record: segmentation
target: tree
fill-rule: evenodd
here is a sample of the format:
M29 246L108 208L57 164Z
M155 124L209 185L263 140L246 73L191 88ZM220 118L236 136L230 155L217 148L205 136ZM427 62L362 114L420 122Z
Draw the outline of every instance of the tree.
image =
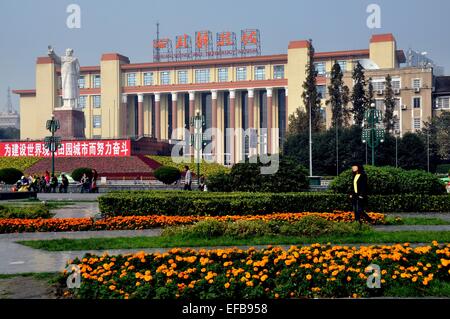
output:
M398 155L399 167L406 169L420 169L427 170L427 153L426 148L424 143L418 134L407 132L403 136L399 143L398 148Z
M303 90L302 96L303 102L305 108L308 121L309 121L309 109L311 106L311 123L312 131L315 132L321 130L322 126L321 115L320 111L321 107L321 98L317 91L316 80L318 72L317 71L314 64L314 54L315 50L312 44L312 40L310 38L309 42L308 53L308 62L306 66L306 78L302 86Z
M366 108L371 106L372 103L375 103L374 93L373 89L372 78L369 78L367 93L366 98Z
M330 98L326 102L327 105L331 105L332 115L332 126L337 126L339 127L345 124L348 113L345 109L346 105L349 101L348 95L349 91L348 87L344 84L343 79L343 74L339 64L335 62L332 68L331 73L331 82L328 87L328 91Z
M427 136L425 135L429 134L430 140L430 144L431 154L436 156L438 161L446 161L450 160L450 112L443 112L437 116L432 118L429 122L425 122L425 125L421 132L422 140L426 141Z
M385 93L384 100L385 110L383 118L383 121L386 132L392 132L394 128L394 118L395 100L394 93L392 87L392 79L390 75L388 74L385 79Z
M360 63L358 62L353 71L352 76L354 83L351 96L352 105L353 105L352 111L354 120L356 125L361 126L364 120L364 115L366 108L367 103L367 99L365 89L366 83L365 78L364 69Z
M299 134L303 132L307 132L309 128L309 118L305 111L301 108L297 108L294 114L289 115L289 122L288 135L292 135Z

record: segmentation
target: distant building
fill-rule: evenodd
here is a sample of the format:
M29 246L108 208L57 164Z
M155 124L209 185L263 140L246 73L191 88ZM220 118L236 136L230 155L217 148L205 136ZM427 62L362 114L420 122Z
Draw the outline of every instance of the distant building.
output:
M443 111L450 111L450 76L439 76L434 78L433 105L433 111L434 115L439 115Z
M409 49L406 54L406 65L409 67L420 67L427 68L432 67L433 69L433 75L438 76L443 76L444 74L444 69L443 67L438 65L431 59L427 57L427 52L419 52L412 49Z
M11 98L10 88L8 86L7 95L6 112L0 112L0 128L7 128L11 127L15 128L20 129L20 123L19 114L15 111L13 110Z

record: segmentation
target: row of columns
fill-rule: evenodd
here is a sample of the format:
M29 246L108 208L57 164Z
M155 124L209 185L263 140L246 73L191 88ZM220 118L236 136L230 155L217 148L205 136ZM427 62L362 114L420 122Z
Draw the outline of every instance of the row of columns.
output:
M267 152L272 153L272 134L270 134L273 124L273 96L272 98L273 88L266 88L267 100ZM161 107L160 103L161 93L154 93L155 99L155 139L161 140ZM138 93L138 105L137 128L138 136L144 136L144 93ZM255 117L254 111L255 107L254 89L247 89L248 95L248 120L247 127L250 129L255 129L254 121ZM229 128L235 128L235 112L236 90L232 89L229 92ZM211 90L211 102L212 128L217 128L217 90ZM178 96L177 92L171 92L172 102L171 109L172 107L172 116L171 121L173 130L177 128L177 100ZM128 129L127 124L129 119L127 109L127 95L123 93L122 104L122 108L125 113L122 118L126 119L122 122L122 131L127 133ZM189 91L189 117L193 116L195 111L195 91ZM231 163L235 163L235 138L234 135L230 142ZM287 106L287 99L285 100L286 116L285 120L286 126L288 117ZM214 157L217 149L213 147L213 155ZM285 88L285 94L287 98L288 93L287 88ZM213 136L213 145L215 145L215 136ZM193 127L190 127L191 134L193 134Z

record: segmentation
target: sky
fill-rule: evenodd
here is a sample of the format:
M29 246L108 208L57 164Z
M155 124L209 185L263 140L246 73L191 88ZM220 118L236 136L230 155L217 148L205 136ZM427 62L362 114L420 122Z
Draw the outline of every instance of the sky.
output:
M156 36L156 22L159 21L161 37L170 37L174 42L175 36L186 33L192 36L199 30L210 30L214 33L222 31L234 31L239 35L241 29L256 28L260 30L262 54L273 54L286 53L289 41L312 38L316 51L330 51L368 48L370 36L375 33L394 33L399 49L424 51L439 65L444 66L446 74L450 74L450 1L446 0L339 0L306 1L302 0L192 0L184 1L166 0L162 1L144 0L0 0L0 112L5 109L8 85L12 89L35 89L35 57L47 55L47 46L51 45L59 56L69 47L74 49L74 55L79 58L81 65L99 65L101 53L116 52L129 57L132 63L153 61L152 41ZM66 11L70 4L77 4L80 8L80 28L67 28L66 21L69 15ZM380 7L380 28L369 28L366 22L369 15L366 10L371 3ZM18 110L18 96L13 94L13 107Z

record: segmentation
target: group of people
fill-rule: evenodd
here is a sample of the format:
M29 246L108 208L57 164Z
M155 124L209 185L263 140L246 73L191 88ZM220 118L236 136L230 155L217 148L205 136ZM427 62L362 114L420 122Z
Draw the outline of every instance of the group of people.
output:
M59 193L67 193L68 188L69 184L69 180L65 174L61 174L61 183L58 179L54 174L52 176L47 170L43 176L36 175L22 176L16 183L13 187L12 191L16 191L20 192L31 191L39 193L50 193L48 192L56 193L56 189L59 188Z
M185 175L184 186L184 190L188 190L191 191L192 189L192 173L190 170L188 165L186 165L185 168ZM198 189L201 191L207 191L206 180L203 174L199 178L199 182Z
M30 191L40 193L56 193L58 188L60 193L68 193L69 179L65 174L61 174L59 180L57 176L46 171L44 175L41 176L37 175L22 176L15 184L12 189L13 192L23 192ZM98 193L98 188L97 184L98 174L94 168L90 175L83 174L79 184L77 185L81 187L81 193Z

